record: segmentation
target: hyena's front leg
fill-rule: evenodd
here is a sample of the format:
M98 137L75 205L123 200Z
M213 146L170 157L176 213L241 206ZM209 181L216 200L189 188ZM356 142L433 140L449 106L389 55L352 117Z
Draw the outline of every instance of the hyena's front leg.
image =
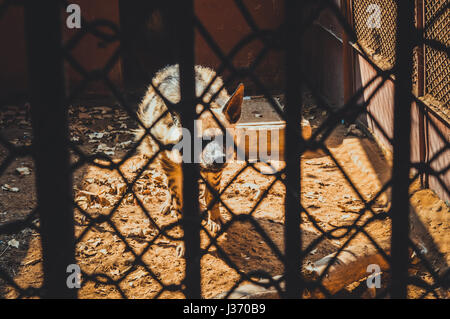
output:
M183 181L182 176L182 170L181 165L174 162L166 153L162 153L161 160L161 165L167 177L168 181L168 195L166 200L161 207L161 213L166 214L171 213L172 216L177 218L182 212L183 203L182 196L182 185ZM184 256L185 249L183 241L177 245L176 250L177 257L181 257Z
M167 178L168 182L168 188L166 200L161 207L161 212L165 215L170 214L176 218L181 213L182 203L182 173L181 166L175 163L167 156L163 153L161 160L161 164Z
M220 213L220 205L218 199L208 211L208 226L211 231L215 233L219 231L222 224L224 223ZM215 193L220 193L220 183L221 179L222 171L216 172L206 172L202 174L209 186L217 192ZM212 191L205 185L204 195L206 208L207 208L214 199L214 195Z

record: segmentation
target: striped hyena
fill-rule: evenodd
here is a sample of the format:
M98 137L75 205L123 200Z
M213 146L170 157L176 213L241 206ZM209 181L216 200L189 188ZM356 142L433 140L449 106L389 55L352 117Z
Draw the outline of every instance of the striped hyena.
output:
M203 138L202 149L199 162L202 176L216 191L220 192L220 183L222 172L225 167L228 151L225 147L224 136L222 131L210 112L204 111L196 123L196 128ZM148 129L162 116L168 108L153 86L170 102L178 103L180 99L179 65L172 65L163 69L156 74L138 110L138 117ZM209 100L224 86L221 78L217 77L205 95L203 101L209 104L212 111L216 117L227 130L234 127L235 123L239 120L241 113L241 107L244 95L244 87L241 83L235 92L231 97L223 88L213 102ZM160 162L168 181L168 193L167 199L160 210L165 214L171 213L177 215L183 208L182 185L181 154L175 149L162 151L158 156ZM180 120L177 114L167 112L150 131L163 145L178 144L182 139L182 130ZM207 67L195 66L196 92L197 96L201 95L208 85L216 76L216 72ZM211 231L217 232L222 222L218 201L208 212L208 225ZM150 157L158 151L158 145L147 135L139 149L139 153ZM209 204L213 198L213 195L206 186L202 196L205 202L200 204L201 206ZM144 133L144 129L137 129L136 138L141 139ZM196 108L199 114L203 107L200 103Z

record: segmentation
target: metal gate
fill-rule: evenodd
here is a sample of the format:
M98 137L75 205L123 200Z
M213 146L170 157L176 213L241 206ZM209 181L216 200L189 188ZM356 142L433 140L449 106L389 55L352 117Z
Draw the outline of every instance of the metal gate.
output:
M426 106L412 94L413 48L422 43L411 35L416 33L413 1L369 1L388 4L392 7L380 33L375 37L367 35L358 22L353 30L334 1L285 1L285 22L278 30L263 30L258 27L243 0L232 1L247 22L251 30L230 53L225 53L195 14L193 0L179 1L173 7L173 16L177 24L177 37L181 84L181 102L172 108L182 110L181 117L185 127L193 132L193 121L197 116L194 106L201 100L195 96L194 54L194 35L197 31L221 61L218 74L227 69L232 75L228 81L246 76L258 87L275 111L286 123L285 169L273 174L274 182L261 193L249 214L241 215L232 211L216 191L214 202L219 201L231 217L215 237L208 234L211 246L215 246L224 261L238 273L240 278L228 293L226 298L245 281L277 290L282 298L298 298L304 296L304 292L318 290L324 297L334 297L323 284L331 267L357 234L369 236L364 230L368 225L379 220L390 220L392 224L391 251L384 251L373 237L369 239L389 265L390 287L380 297L405 298L410 284L425 289L423 296L443 297L438 290L448 288L448 271L441 273L428 262L422 250L411 240L409 227L410 207L409 185L423 172L435 174L428 163L410 163L411 102L416 102L427 118ZM120 27L109 20L82 20L83 28L63 44L61 33L61 15L67 4L59 0L37 1L4 1L0 2L0 20L10 6L24 6L34 140L31 146L18 147L4 137L0 138L1 145L7 149L8 155L0 165L0 175L16 157L32 156L36 166L37 207L25 219L0 225L0 235L13 234L30 227L40 233L42 245L44 284L39 288L21 287L0 265L0 278L23 297L77 298L77 290L67 287L67 266L75 263L75 246L89 230L103 223L107 224L132 255L132 265L142 267L161 287L155 297L160 297L165 291L178 291L188 298L201 298L201 258L209 248L200 247L201 217L199 211L198 164L183 163L184 209L182 220L160 229L133 189L139 176L128 180L120 169L121 165L132 156L142 139L117 163L108 156L87 154L69 140L67 116L69 104L82 93L89 82L101 80L124 111L143 127L124 93L108 77L109 71L120 61L121 51L120 45L102 69L88 71L71 54L88 33L108 45L120 43ZM299 38L324 9L330 10L341 23L352 42L362 39L391 62L394 67L384 70L377 67L366 53L365 57L379 72L371 83L381 80L376 90L395 75L395 122L392 143L394 152L392 177L369 202L362 196L349 175L325 145L324 141L341 121L353 122L360 114L364 114L370 101L359 102L367 86L356 92L353 97L338 109L331 107L310 87L321 107L328 112L327 118L308 141L303 138L300 128L302 109L301 86L308 86L308 75L301 72L301 48ZM355 221L348 226L326 231L315 222L313 214L302 204L300 197L302 190L300 157L307 150L321 150L330 157L364 205ZM217 240L236 221L248 221L284 266L284 275L274 280L264 269L248 272L239 269L221 248ZM120 173L127 190L108 214L93 217L74 201L72 193L72 175L75 170L86 164ZM175 241L185 241L185 277L179 284L166 284L141 257L155 244L156 239L163 236ZM117 228L112 219L120 204L131 194L157 232L141 252L137 253ZM271 239L252 214L277 180L285 185L285 250L281 250ZM271 50L284 51L286 75L286 105L283 110L270 92L253 73L259 62ZM338 239L350 235L318 277L312 278L305 275L304 259L325 239ZM265 44L250 67L238 70L233 64L233 57L254 38ZM431 79L427 90L448 103L448 67L436 74L434 64L430 62L429 76L437 76L440 81ZM126 298L120 284L130 273L131 269L116 279L101 273L82 273L84 283L93 282L99 285L112 285ZM411 250L415 253L431 274L433 282L429 283L408 273ZM322 235L302 249L301 211ZM64 62L77 71L84 79L69 93L64 86ZM448 44L437 35L427 45L434 56L448 59ZM392 205L389 211L377 212L372 207L379 195L392 188ZM74 234L74 208L88 220L88 225L78 238ZM184 231L183 238L172 238L168 231L180 225ZM354 12L357 21L366 19L365 10L356 8ZM449 140L442 136L445 143L439 154L449 149ZM147 161L140 174L155 160L156 154ZM258 172L254 164L247 161L245 167ZM225 189L237 179L243 170L231 178ZM77 161L70 162L70 153L77 155ZM264 283L257 281L255 277L269 279ZM150 128L146 128L146 137L151 135ZM412 166L418 172L410 175ZM360 6L364 1L353 1ZM165 148L159 144L160 152Z

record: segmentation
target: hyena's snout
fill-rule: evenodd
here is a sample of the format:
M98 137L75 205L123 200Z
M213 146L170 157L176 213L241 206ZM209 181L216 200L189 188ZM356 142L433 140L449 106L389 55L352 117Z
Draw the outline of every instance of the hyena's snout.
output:
M223 169L226 164L227 160L227 152L225 147L219 137L207 143L203 149L200 158L200 165L202 170L209 171L218 171Z

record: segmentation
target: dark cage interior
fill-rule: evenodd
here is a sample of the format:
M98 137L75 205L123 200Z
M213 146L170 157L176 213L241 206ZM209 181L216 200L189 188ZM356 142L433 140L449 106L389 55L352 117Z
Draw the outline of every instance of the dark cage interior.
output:
M121 43L123 50L123 61L124 79L125 83L129 88L134 89L147 85L155 73L165 66L177 63L176 51L177 43L174 41L176 21L170 21L171 15L169 14L171 9L176 3L167 1L134 2L126 1L119 1L120 15L120 20L122 36Z
M0 298L436 298L449 299L450 225L449 39L450 1L338 0L202 0L164 1L86 0L62 1L0 0L0 231ZM204 127L200 149L182 146L182 152L176 151L181 142L196 144L199 121ZM232 140L231 157L226 157L228 150L217 141L224 136ZM77 19L80 12L80 27L68 27Z

